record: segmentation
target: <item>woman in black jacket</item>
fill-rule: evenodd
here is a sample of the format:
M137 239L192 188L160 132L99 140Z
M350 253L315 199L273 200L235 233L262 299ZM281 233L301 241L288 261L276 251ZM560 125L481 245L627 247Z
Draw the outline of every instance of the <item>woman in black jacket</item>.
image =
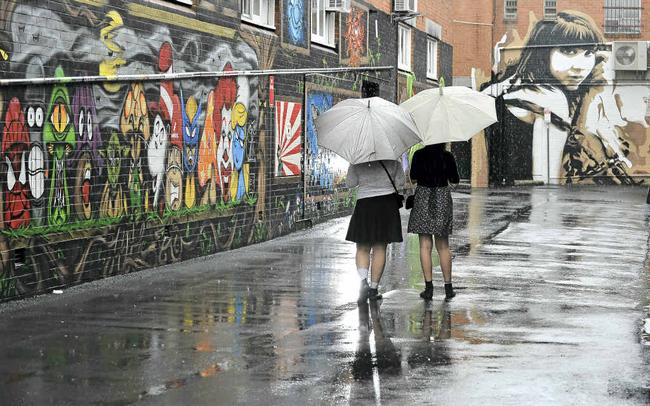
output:
M427 146L417 151L413 156L410 173L411 180L417 183L413 207L409 219L408 232L419 234L420 252L420 258L426 288L419 296L426 300L431 300L433 295L432 274L432 261L431 257L434 237L445 284L445 291L446 299L452 299L455 295L452 285L451 274L452 268L451 255L448 238L452 233L453 223L453 204L449 184L459 184L459 177L455 160L452 154L444 149L444 144L436 144Z

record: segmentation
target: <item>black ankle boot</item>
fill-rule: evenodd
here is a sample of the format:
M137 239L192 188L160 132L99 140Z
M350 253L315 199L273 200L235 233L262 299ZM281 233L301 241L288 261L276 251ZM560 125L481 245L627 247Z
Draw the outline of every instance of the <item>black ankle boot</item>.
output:
M432 300L433 294L433 286L432 282L426 282L425 280L425 290L420 293L420 297L425 300Z
M378 293L378 289L375 289L371 288L369 289L368 290L368 300L372 301L376 301L377 300L382 299L382 295Z
M452 299L456 295L453 289L452 283L445 283L444 287L445 289L445 294L446 300L448 300Z

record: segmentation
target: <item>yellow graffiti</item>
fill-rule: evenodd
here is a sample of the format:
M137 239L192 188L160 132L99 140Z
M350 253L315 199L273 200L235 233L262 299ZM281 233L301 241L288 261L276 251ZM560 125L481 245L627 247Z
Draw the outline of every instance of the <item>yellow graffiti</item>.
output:
M54 106L52 113L51 120L54 126L56 132L61 133L67 128L69 121L69 117L66 109L64 105L59 103Z
M124 25L121 15L116 11L112 10L107 13L105 20L105 24L100 31L100 39L108 51L109 56L102 61L99 66L99 74L103 76L112 77L117 76L118 69L122 66L126 64L126 60L120 57L124 51L123 47L113 40L115 36L114 31L118 29ZM105 83L104 88L110 92L117 92L121 88L120 84L114 83Z
M9 59L9 54L5 51L2 49L0 49L0 58L5 61Z
M129 4L127 7L131 16L148 19L185 28L190 27L194 30L202 32L219 37L233 39L237 32L236 30L186 17L177 13L169 12L137 4Z
M244 127L247 121L247 111L245 105L237 101L233 107L232 111L232 115L231 126L233 130L237 126Z

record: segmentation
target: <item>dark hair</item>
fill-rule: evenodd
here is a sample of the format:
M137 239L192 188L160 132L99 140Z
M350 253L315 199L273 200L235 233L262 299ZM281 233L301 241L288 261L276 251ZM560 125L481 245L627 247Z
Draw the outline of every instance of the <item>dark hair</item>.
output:
M555 20L550 21L544 20L537 22L527 37L518 63L508 68L504 74L504 78L515 75L515 79L521 79L522 83L537 83L548 81L553 78L550 68L550 55L553 48L564 45L569 45L575 48L593 49L594 53L605 42L605 38L598 29L596 23L589 15L575 11L559 12ZM587 79L592 79L590 75Z

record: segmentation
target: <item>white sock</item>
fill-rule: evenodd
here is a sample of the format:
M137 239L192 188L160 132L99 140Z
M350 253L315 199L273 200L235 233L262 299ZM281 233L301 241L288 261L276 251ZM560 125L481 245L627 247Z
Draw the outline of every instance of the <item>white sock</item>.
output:
M378 287L378 282L371 282L370 284L370 288L373 289L377 289Z
M368 269L366 268L357 268L357 271L360 279L367 279L368 275Z

